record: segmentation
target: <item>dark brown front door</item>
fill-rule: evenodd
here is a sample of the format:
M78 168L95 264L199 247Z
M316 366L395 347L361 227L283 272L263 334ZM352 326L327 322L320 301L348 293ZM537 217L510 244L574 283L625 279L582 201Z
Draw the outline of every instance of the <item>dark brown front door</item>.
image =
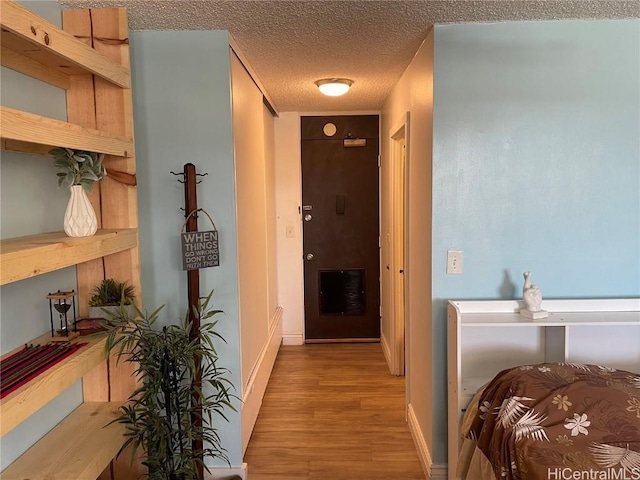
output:
M302 158L304 267L305 287L305 336L307 341L337 339L380 339L379 246L379 219L378 143L379 119L377 115L301 117Z

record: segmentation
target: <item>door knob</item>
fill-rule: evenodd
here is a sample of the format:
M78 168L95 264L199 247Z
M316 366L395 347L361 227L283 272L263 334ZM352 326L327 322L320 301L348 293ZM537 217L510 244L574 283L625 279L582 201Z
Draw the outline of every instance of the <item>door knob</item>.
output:
M314 258L314 255L310 253L308 254L306 254L306 260L310 261L311 260Z
M312 215L311 214L307 214L304 216L304 220L308 222L309 221L312 219Z

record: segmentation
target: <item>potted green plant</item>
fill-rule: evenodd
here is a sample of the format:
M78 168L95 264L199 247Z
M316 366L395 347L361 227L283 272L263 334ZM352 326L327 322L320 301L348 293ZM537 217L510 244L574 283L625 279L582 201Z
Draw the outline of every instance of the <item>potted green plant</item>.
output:
M212 292L196 307L201 323L200 330L193 335L188 313L181 324L155 328L162 306L150 314L144 314L136 307L138 317L134 320L122 309L111 320L106 345L107 350L114 353L119 361L134 362L139 385L121 409L121 414L114 422L126 425L125 440L121 450L132 445L132 460L138 451L142 450L142 463L149 468L149 480L199 480L199 464L209 471L202 459L216 457L229 461L214 424L214 413L227 420L223 411L227 408L235 410L231 402L235 397L232 393L233 385L227 377L228 370L219 366L213 339L225 340L216 330L217 320L211 319L222 311L209 308ZM203 421L199 428L192 420L194 413ZM194 440L201 440L202 450L194 447ZM201 388L198 384L198 364L200 368ZM194 400L194 392L198 393L200 401Z
M108 278L101 281L92 291L92 295L88 303L89 305L90 317L95 318L105 318L118 314L117 309L122 305L127 309L130 316L136 313L133 304L135 297L133 287L124 282L119 282L112 278Z
M58 171L58 187L70 189L70 197L64 217L64 229L66 234L71 237L80 237L94 235L97 230L97 219L93 208L85 192L91 192L94 182L100 181L107 174L103 164L104 155L100 153L66 148L56 148L49 151L54 160L54 165Z

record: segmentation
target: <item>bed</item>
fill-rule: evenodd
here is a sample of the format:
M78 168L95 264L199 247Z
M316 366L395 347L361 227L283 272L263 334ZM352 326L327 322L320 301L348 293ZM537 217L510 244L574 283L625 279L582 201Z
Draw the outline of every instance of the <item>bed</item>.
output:
M475 395L468 407L462 422L462 441L456 474L456 478L489 480L550 479L607 479L640 480L640 374L598 365L570 363L541 363L520 366L503 370Z
M611 382L615 372L605 369L602 376L588 380L584 375L599 372L598 365L612 367L623 371L631 385L623 403L625 414L635 414L625 409L636 405L624 403L634 397L640 399L640 391L633 379L640 376L640 328L640 298L611 298L607 299L561 299L545 300L543 307L549 314L547 318L529 319L518 314L524 304L515 300L452 300L448 301L447 349L448 479L537 478L550 480L564 479L571 470L530 473L524 463L518 472L510 472L512 460L518 468L518 452L506 451L505 471L491 467L491 453L483 454L474 440L487 441L489 423L483 433L476 423L476 439L464 439L473 421L473 410L485 405L476 399L484 389L499 373L505 382L513 381L517 387L502 385L503 395L514 387L511 397L526 397L534 400L511 400L518 412L534 410L523 422L536 422L546 414L541 430L535 425L522 425L521 430L544 431L548 438L534 443L520 432L518 443L510 432L494 439L495 445L527 445L524 451L527 456L536 454L540 448L554 446L543 454L553 455L554 463L548 466L571 468L576 465L591 465L592 460L579 460L577 453L562 459L557 454L564 451L558 439L577 447L586 445L585 455L591 455L591 442L609 446L596 448L623 447L610 444L615 438L606 437L605 441L594 439L597 432L592 426L587 427L588 435L563 427L580 412L580 422L584 413L575 409L588 400L568 397L567 411L552 400L561 393L552 391L553 382L540 376L543 372L538 367L552 369L555 380L562 374L569 379L573 378L597 385L605 380ZM500 407L508 397L500 398L498 385L493 385L495 398L485 397L491 408ZM513 376L518 373L531 378L531 384L525 392L517 390L524 387ZM628 456L635 458L639 450L636 431L635 447L630 444ZM550 404L537 418L531 419L539 411L545 396ZM566 379L555 387L560 390L568 388ZM589 371L579 368L579 364L588 364ZM636 416L630 419L640 425L640 418ZM557 422L551 430L548 422ZM593 421L587 412L587 422ZM624 451L616 450L620 456Z

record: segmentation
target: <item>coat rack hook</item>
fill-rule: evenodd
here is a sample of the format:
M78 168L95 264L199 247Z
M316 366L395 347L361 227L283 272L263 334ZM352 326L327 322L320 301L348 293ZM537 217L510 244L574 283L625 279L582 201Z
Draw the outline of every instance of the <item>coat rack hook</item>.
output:
M170 171L170 173L176 176L182 176L184 178L184 173L182 172L177 173L173 171ZM185 180L183 179L184 180L177 179L178 182L184 184L185 182Z
M196 177L197 176L203 177L208 175L208 172L201 174L200 173L196 173Z

